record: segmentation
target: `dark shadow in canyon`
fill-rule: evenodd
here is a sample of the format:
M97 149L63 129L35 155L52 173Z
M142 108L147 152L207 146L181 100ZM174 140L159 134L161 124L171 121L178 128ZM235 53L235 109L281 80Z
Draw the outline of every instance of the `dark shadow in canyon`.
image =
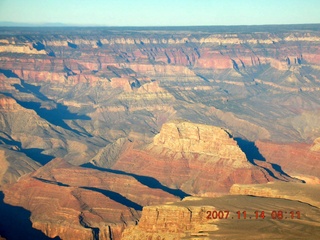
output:
M0 73L4 74L7 78L19 78L19 76L12 71L10 70L4 69L0 69Z
M291 178L292 180L292 177L283 171L280 165L276 164L270 163L272 170L262 166L258 165L255 161L261 161L266 162L266 160L264 156L260 153L254 142L251 142L247 140L240 138L234 138L242 151L244 152L247 158L250 163L263 169L273 178L278 180L285 181L289 181L287 180L280 179L273 173L275 172L286 178ZM305 181L300 181L303 182Z
M160 189L170 194L180 198L181 199L190 195L186 193L179 189L172 189L165 186L160 183L157 179L147 176L143 176L119 170L109 169L99 167L94 165L90 163L86 163L86 164L81 165L81 167L89 168L112 173L117 174L123 175L130 176L134 178L139 182L144 185L150 188L156 189Z
M22 148L22 146L21 142L16 141L12 139L7 139L0 136L0 141L4 143L5 144L12 146L16 146L20 149L15 151L18 151L24 153L26 156L30 158L36 162L41 163L39 164L44 165L51 161L51 160L56 157L49 155L47 155L42 153L43 149L37 148L30 148L28 149Z
M99 236L100 230L99 228L92 227L86 223L86 220L85 222L83 214L82 212L79 216L79 221L80 225L84 227L84 228L91 229L93 236L93 240L99 240Z
M271 165L274 170L278 172L282 175L286 177L292 178L290 177L292 176L290 176L282 170L281 166L277 164L272 163Z
M46 101L50 100L45 95L40 92L40 86L36 86L27 83L22 79L15 73L11 70L7 69L0 69L0 73L4 74L7 78L16 78L20 79L21 85L17 84L13 84L14 87L20 92L27 93L31 93L35 95L38 98L44 101Z
M33 45L33 49L34 48L38 51L45 50L45 45L41 42L38 41L38 42L31 44Z
M250 163L265 170L271 177L275 179L280 180L279 178L275 176L273 172L269 169L265 167L260 166L255 163L255 160L262 161L267 161L259 151L254 142L251 142L247 140L240 138L234 138L237 143L242 151L245 153L246 157Z
M142 211L142 206L128 199L120 194L119 193L108 190L92 187L80 187L80 188L92 191L98 192L104 195L112 200L117 202L130 208L132 208L139 211Z
M42 93L40 91L41 86L37 86L30 84L26 83L26 81L22 79L20 79L21 83L21 86L17 84L12 85L18 90L17 87L18 86L21 88L19 89L24 89L26 91L31 93L41 100L46 101L53 101L50 99Z
M23 239L28 240L47 240L51 239L60 240L60 237L51 238L47 236L39 230L32 228L32 224L30 220L30 212L21 207L18 207L7 204L4 201L4 196L3 192L0 192L0 235L5 238L9 240L19 240Z
M73 49L77 49L78 48L77 44L72 43L68 41L67 44L69 45L67 46Z
M87 133L82 133L75 129L72 129L69 125L64 122L64 120L91 120L91 118L85 115L80 115L76 113L73 113L68 110L68 107L60 103L56 103L56 102L50 99L42 93L40 91L41 86L37 86L27 83L16 74L12 70L0 69L0 73L2 73L8 78L19 78L22 84L13 84L16 90L22 93L27 93L31 94L40 100L49 102L50 106L55 104L55 108L49 109L43 108L39 102L29 101L22 101L17 99L10 93L3 93L3 94L12 98L16 100L18 104L25 108L34 110L37 114L39 116L47 121L52 124L73 132L80 135L84 135L88 137L92 137L92 135Z
M40 103L38 102L23 102L16 99L17 103L21 105L21 106L25 108L34 110L37 114L40 117L52 124L73 132L80 135L84 134L86 135L90 135L89 138L92 135L86 133L82 133L77 130L72 128L63 121L66 120L90 120L90 117L88 117L84 115L79 115L68 111L67 107L61 104L57 104L57 108L51 109L42 108Z
M31 177L39 181L46 183L60 186L65 187L70 187L70 185L55 181L45 179L37 177Z
M27 155L28 157L37 162L41 164L42 165L44 165L51 161L51 160L55 158L54 156L48 155L42 153L43 149L37 148L31 148L29 149L21 149L20 151Z
M251 142L247 140L240 138L234 138L237 143L242 151L244 152L249 162L254 165L258 165L254 162L254 160L265 161L267 161L266 160L263 155L259 152L259 150L256 146L254 142Z
M139 211L142 211L142 206L128 199L120 194L116 192L104 189L94 187L82 186L77 187L80 189L90 190L91 191L98 192L109 198L114 201L123 205L127 207L132 208ZM70 185L63 183L55 181L44 179L36 177L33 177L33 178L45 183L57 185L63 187L71 187Z

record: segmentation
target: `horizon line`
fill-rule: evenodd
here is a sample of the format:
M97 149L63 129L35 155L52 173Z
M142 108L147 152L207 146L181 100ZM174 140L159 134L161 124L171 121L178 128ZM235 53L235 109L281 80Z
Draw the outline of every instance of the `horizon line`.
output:
M267 24L269 23L263 24L243 24L227 25L229 24L223 25L210 25L206 24L202 25L109 25L87 24L89 25L81 24L76 24L62 23L58 22L54 23L49 22L47 23L33 23L11 22L3 21L1 22L0 23L0 27L100 27L123 28L159 28L166 27L164 28L189 27L242 27L246 26L248 27L253 26L251 27L262 26L283 26L306 25L320 25L320 21L319 23L273 23Z

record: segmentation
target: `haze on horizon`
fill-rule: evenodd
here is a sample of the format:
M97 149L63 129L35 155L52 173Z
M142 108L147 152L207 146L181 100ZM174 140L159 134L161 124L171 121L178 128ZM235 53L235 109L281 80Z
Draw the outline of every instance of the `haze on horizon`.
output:
M56 25L91 26L189 26L222 25L262 25L285 24L307 24L320 23L320 17L319 13L320 5L320 1L316 0L270 0L266 1L246 0L227 0L223 1L207 0L133 0L84 0L80 1L76 0L34 0L30 1L20 0L0 0L0 25L5 25L11 23L26 25L30 24L43 25Z

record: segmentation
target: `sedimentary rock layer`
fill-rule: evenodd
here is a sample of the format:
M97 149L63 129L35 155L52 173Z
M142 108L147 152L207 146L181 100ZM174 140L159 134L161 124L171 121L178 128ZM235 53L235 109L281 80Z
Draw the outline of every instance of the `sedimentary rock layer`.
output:
M316 239L320 236L319 227L320 223L319 214L319 208L313 207L306 203L302 202L275 198L244 196L235 195L216 198L187 198L183 201L169 204L146 207L143 210L140 222L137 226L128 228L124 231L122 239L130 240L145 239L155 239L159 238L167 240L172 239L257 239L258 236L268 239L279 238L284 239L291 238L302 239L306 238L311 239Z
M55 159L43 167L33 173L23 177L16 183L12 185L6 185L3 190L5 195L5 202L15 206L21 206L31 212L31 219L33 227L42 231L49 237L53 237L58 236L63 239L120 239L121 233L126 227L136 224L140 217L140 212L143 206L151 204L157 204L169 201L175 201L179 198L160 189L153 189L143 184L133 177L115 173L102 171L86 168L75 167L60 159Z
M163 125L159 134L155 136L151 144L142 148L134 148L128 149L121 154L119 158L111 168L142 175L143 174L154 177L169 187L181 189L190 194L207 195L213 195L220 192L228 192L230 186L234 183L265 183L271 180L266 177L267 174L264 169L258 167L251 164L247 159L244 152L240 149L236 141L229 136L228 132L223 129L209 125L197 124L181 120L169 122Z

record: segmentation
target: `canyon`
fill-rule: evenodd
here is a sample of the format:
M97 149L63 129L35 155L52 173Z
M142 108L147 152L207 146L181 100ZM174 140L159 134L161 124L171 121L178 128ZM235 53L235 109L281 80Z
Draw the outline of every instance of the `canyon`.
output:
M79 239L107 240L130 239L255 239L259 233L268 238L290 239L295 238L319 239L319 230L320 139L320 25L307 25L214 27L102 28L94 27L80 28L68 27L34 28L2 27L0 33L0 184L1 196L0 209L5 209L0 216L0 238L11 239ZM271 211L302 212L299 219L275 220L270 217ZM230 211L235 219L206 219L207 211ZM237 219L237 211L251 212L253 220ZM264 211L270 214L264 219L254 219L254 211ZM14 212L21 213L20 226L14 226ZM19 234L14 227L20 227Z

